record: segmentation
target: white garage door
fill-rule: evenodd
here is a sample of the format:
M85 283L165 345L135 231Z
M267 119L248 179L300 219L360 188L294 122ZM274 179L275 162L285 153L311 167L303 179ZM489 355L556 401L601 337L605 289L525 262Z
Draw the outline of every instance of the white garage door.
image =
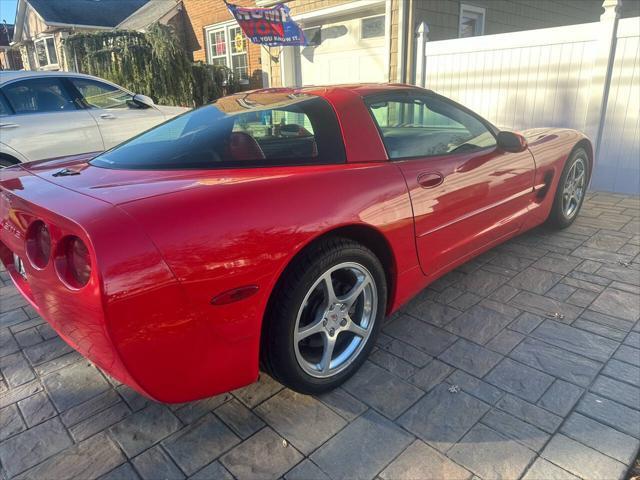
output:
M366 17L354 16L316 26L305 26L305 34L310 45L300 49L300 71L303 85L320 85L359 82L386 82L386 66L385 15L375 15Z

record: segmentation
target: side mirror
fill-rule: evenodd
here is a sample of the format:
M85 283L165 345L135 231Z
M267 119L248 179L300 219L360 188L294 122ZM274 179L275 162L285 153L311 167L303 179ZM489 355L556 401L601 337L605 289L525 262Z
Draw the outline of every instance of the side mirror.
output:
M527 141L524 136L517 133L506 131L499 131L497 138L497 144L500 149L506 152L510 152L517 153L526 150L528 146Z
M150 108L155 106L154 102L150 97L140 94L136 94L132 97L132 101L137 105L142 108Z

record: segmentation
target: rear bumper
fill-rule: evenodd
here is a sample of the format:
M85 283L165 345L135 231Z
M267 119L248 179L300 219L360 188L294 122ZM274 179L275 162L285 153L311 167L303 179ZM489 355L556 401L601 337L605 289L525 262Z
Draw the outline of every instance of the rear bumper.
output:
M252 382L257 378L259 339L240 332L222 310L215 310L209 303L194 306L146 234L129 215L113 205L53 184L20 168L11 168L0 171L0 258L18 289L40 314L68 344L119 381L156 400L170 403L194 400L237 388ZM51 260L44 268L38 269L29 263L25 250L25 238L28 225L36 219L44 221L50 229L53 250L65 235L77 235L90 247L92 263L92 274L89 283L79 290L72 290L62 283ZM13 263L14 252L24 261L26 280L19 274Z

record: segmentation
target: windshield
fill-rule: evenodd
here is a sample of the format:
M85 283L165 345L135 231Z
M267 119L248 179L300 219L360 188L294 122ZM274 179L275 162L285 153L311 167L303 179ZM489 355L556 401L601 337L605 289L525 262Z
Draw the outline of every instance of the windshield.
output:
M333 108L322 98L310 95L263 91L259 93L238 94L222 98L213 104L191 111L162 124L94 158L90 164L100 167L122 169L208 169L212 168L341 163L345 162L344 144Z

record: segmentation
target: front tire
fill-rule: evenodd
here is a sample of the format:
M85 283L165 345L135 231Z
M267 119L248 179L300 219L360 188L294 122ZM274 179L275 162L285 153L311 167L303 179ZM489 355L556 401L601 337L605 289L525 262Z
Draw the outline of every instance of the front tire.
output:
M589 158L585 148L577 148L572 153L565 165L557 186L553 205L548 220L548 224L553 227L560 229L566 228L572 224L577 216L583 203L590 174L589 169Z
M385 315L387 292L384 270L378 258L366 247L348 239L331 238L313 246L296 259L277 286L270 303L263 330L262 353L264 367L274 378L293 390L307 394L318 394L337 388L361 366L374 344Z

